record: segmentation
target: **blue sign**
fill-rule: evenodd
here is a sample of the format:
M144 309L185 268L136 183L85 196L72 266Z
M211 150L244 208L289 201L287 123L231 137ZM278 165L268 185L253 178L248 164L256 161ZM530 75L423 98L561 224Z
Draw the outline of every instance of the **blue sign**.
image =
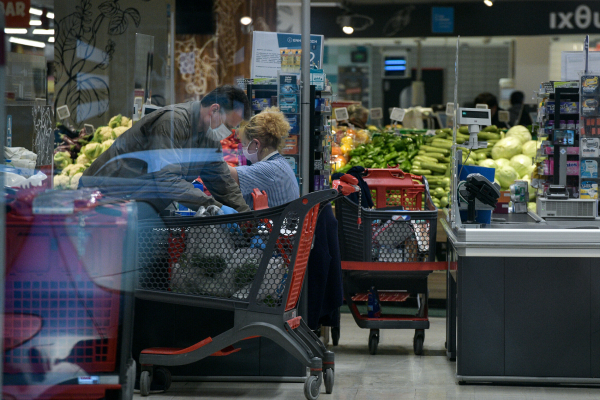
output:
M311 57L310 64L312 69L318 69L322 68L323 40L323 36L319 35L310 35L310 49ZM291 49L289 50L301 49L301 34L280 33L276 33L280 49Z
M432 7L432 33L454 33L454 7Z

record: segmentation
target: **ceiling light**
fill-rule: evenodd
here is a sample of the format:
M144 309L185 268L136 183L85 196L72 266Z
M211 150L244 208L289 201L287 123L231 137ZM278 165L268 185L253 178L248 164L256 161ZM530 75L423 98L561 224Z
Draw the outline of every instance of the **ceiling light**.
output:
M33 32L34 35L54 35L54 29L34 29Z
M31 7L29 11L30 11L30 14L41 16L43 13L43 11L42 10Z
M51 36L48 41L50 43L54 43L55 41L55 40L54 36Z
M55 15L53 12L47 12L46 16L51 19L54 19Z
M247 25L246 26L251 24L252 22L252 18L249 16L244 16L240 19L240 23L243 25Z
M41 20L30 20L29 25L32 26L41 26L42 24Z
M493 0L484 0L484 4L489 7L493 6Z
M46 44L42 42L24 39L12 37L9 37L9 42L17 44L20 44L28 46L41 48L45 48Z
M353 33L354 32L354 28L350 26L343 26L342 29L344 33L349 35Z
M27 34L28 32L28 30L24 28L5 28L4 30L5 34Z

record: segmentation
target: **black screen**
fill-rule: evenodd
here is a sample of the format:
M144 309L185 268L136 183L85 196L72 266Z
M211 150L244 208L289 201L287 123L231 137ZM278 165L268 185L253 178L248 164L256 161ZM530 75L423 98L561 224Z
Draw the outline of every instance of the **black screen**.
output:
M462 117L467 118L478 118L485 119L489 118L490 114L488 111L462 111Z
M176 34L200 34L213 35L215 32L215 22L213 16L213 0L176 0L176 11L175 15L176 21Z

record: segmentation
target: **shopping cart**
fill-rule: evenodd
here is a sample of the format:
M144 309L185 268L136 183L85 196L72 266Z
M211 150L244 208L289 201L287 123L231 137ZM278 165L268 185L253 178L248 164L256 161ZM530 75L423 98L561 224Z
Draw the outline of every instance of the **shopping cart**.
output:
M348 183L356 183L355 179L351 177L334 189L312 193L287 204L272 208L234 215L199 218L182 217L140 222L138 239L140 278L136 297L152 300L234 311L234 327L214 337L208 337L186 348L150 348L142 351L139 360L141 366L140 391L143 396L148 395L153 376L158 373L164 376L168 385L170 374L164 367L186 365L211 356L225 356L241 350L232 346L241 340L261 336L271 339L310 369L310 374L305 382L304 392L307 399L318 399L321 383L325 382L326 393L331 393L334 385L334 354L327 349L296 312L304 279L320 205L358 188Z
M39 189L25 189L9 196L7 203L6 226L6 270L5 285L3 381L2 394L4 398L29 400L36 399L95 399L116 398L126 400L132 398L136 373L131 351L133 308L133 293L136 274L135 251L136 214L134 204L103 198L98 192L86 191L45 192Z
M336 214L338 221L344 292L345 299L359 328L370 329L368 344L370 354L376 354L381 329L415 329L413 344L415 354L422 354L425 335L425 329L429 329L427 277L434 270L445 270L445 263L435 263L435 242L437 223L437 210L431 199L425 178L405 173L397 169L366 170L364 180L369 186L377 211L361 208L347 198L341 198L336 201ZM391 303L398 305L411 297L416 298L418 310L415 315L393 314L381 314L375 310L365 313L358 308L370 303Z

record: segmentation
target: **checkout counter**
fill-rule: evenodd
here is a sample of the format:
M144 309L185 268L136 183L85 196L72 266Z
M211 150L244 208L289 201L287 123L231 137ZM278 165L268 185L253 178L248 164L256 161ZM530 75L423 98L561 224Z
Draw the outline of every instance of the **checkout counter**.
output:
M539 383L600 384L600 220L544 220L532 213L494 215L491 223L481 228L454 227L443 217L442 224L448 237L447 312L447 357L457 360L457 378L459 382L516 382Z

